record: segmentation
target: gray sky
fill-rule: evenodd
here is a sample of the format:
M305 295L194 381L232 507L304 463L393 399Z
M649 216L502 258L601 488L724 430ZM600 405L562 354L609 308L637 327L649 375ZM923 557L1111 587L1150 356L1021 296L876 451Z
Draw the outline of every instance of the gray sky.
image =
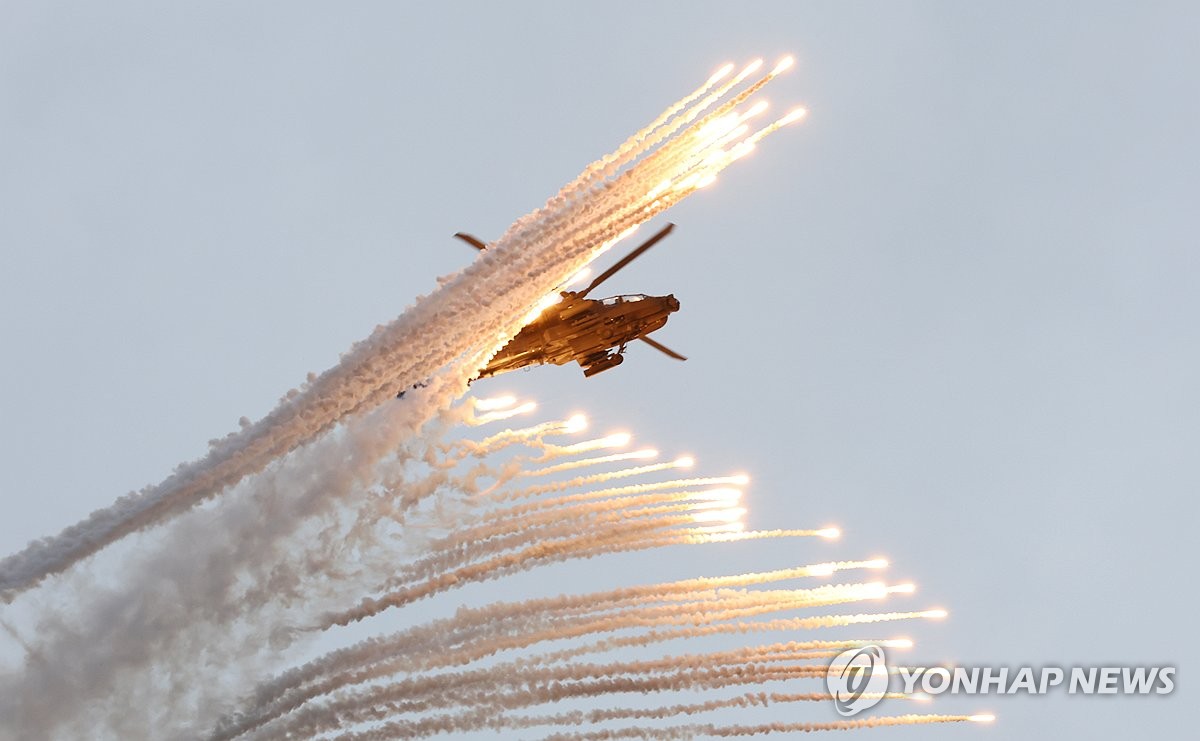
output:
M950 620L916 628L921 659L1004 664L1177 664L1181 678L1172 698L939 699L937 709L995 710L1001 722L973 732L989 738L1183 736L1196 649L1184 641L1197 604L1184 550L1194 539L1200 478L1200 343L1196 205L1200 172L1200 12L1194 4L1022 3L606 3L585 9L556 4L318 5L313 3L0 3L0 319L0 449L0 552L10 553L204 453L205 442L272 408L277 398L474 256L449 236L460 228L491 239L723 63L795 53L799 66L768 92L777 110L802 102L810 120L777 136L670 215L677 233L606 286L612 292L676 293L684 307L656 337L692 359L680 365L638 345L622 367L587 381L572 367L513 374L479 388L535 395L548 410L589 410L598 428L631 427L641 440L696 454L704 470L751 472L751 525L840 525L846 534L837 545L764 545L713 552L702 569L714 573L883 554L921 590L895 607L946 606ZM897 738L966 735L960 729L878 731ZM610 567L589 561L583 575L604 583Z

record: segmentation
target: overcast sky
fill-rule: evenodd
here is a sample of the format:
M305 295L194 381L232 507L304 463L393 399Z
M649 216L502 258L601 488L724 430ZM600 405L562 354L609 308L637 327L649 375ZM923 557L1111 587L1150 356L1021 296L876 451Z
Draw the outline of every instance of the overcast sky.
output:
M1200 261L1196 245L1200 165L1200 7L1190 3L612 3L543 4L0 2L0 444L0 553L10 553L204 453L205 443L266 412L288 390L475 256L449 235L461 229L491 239L725 62L795 53L798 67L769 90L776 109L802 102L810 120L781 134L669 215L676 234L606 285L607 292L675 293L683 307L655 337L691 358L683 364L636 345L621 367L585 381L576 367L538 369L479 383L480 392L521 391L552 412L589 411L599 429L626 428L665 450L695 453L704 472L750 472L750 525L842 526L841 542L726 548L687 566L720 573L883 554L921 589L895 607L946 606L950 620L900 631L918 636L921 660L1004 664L1177 664L1180 687L1172 698L940 699L936 709L996 711L995 728L878 731L893 738L1184 737L1192 723L1196 579L1192 567L1200 479ZM580 568L584 578L609 584L612 566L595 560Z

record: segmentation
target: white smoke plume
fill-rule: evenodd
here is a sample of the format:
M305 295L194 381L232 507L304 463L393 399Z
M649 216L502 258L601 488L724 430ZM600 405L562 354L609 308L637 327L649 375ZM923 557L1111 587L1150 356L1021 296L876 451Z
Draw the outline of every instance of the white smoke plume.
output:
M489 444L444 439L479 422L472 399L442 413L431 407L439 392L435 384L353 419L236 487L211 506L195 508L141 539L133 553L120 554L105 581L80 568L63 577L72 598L69 608L34 608L33 639L21 671L0 676L0 726L23 738L89 735L120 737L191 737L208 732L215 738L303 736L391 719L411 732L514 727L508 712L573 698L633 691L713 690L824 674L820 663L778 670L760 667L775 660L820 660L836 642L795 642L702 656L674 655L654 662L581 664L578 657L729 632L791 630L932 616L923 612L769 618L776 615L881 598L893 590L877 580L778 588L777 582L824 579L842 571L883 568L882 560L823 563L745 574L699 578L460 609L454 616L355 644L269 678L316 636L332 628L458 588L473 579L494 578L560 561L628 551L741 538L815 536L824 530L735 532L696 525L729 497L704 489L650 488L651 492L575 498L569 486L527 495L516 508L503 498L478 497L479 482L498 479L511 459L539 457L553 439L578 431L579 423L555 422L488 435ZM29 601L58 589L32 591ZM642 466L641 477L663 472Z

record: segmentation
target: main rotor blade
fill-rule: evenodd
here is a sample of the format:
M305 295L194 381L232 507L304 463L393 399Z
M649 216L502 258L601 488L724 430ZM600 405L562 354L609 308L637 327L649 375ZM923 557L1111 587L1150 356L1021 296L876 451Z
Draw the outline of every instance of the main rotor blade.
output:
M645 335L637 338L663 353L671 357L686 362L687 358Z
M463 232L459 232L453 235L481 251L486 249L486 244L472 235Z
M594 279L578 296L583 297L613 275L669 234L676 225L670 223L633 251Z

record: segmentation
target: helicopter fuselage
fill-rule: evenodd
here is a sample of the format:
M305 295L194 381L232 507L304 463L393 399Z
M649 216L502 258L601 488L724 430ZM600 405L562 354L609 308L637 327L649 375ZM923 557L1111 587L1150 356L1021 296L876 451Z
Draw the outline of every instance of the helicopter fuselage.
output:
M679 301L673 296L622 295L603 299L587 299L574 292L563 291L561 301L548 307L499 351L478 375L483 378L527 366L546 363L561 365L575 360L583 369L586 377L620 364L625 345L663 327L671 313L679 310Z

